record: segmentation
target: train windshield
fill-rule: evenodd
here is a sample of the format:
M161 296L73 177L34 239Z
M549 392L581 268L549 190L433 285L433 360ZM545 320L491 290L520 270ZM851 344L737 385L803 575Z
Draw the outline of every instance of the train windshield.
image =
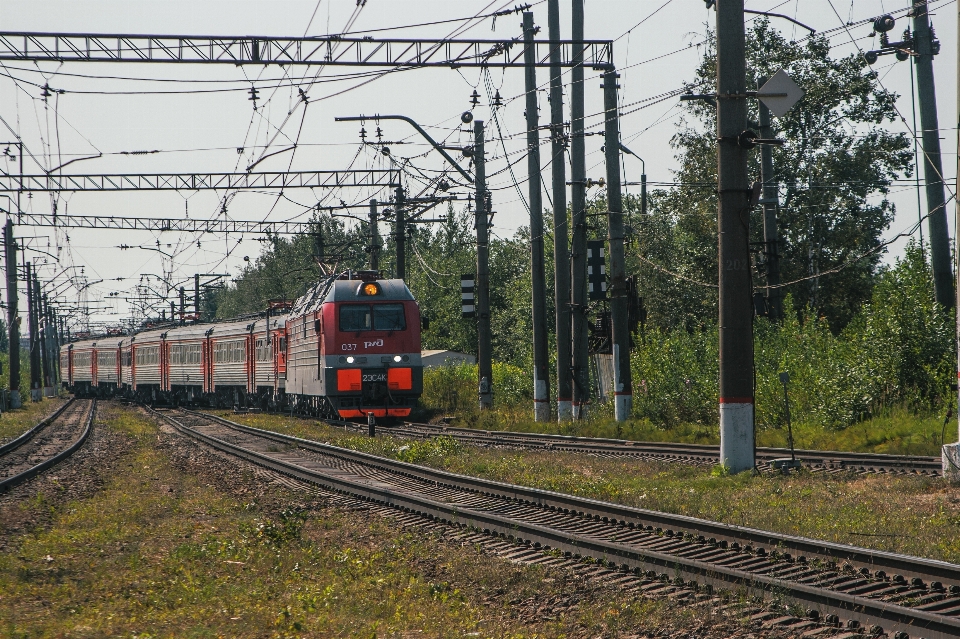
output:
M346 332L350 332L371 330L372 326L370 305L345 305L340 308L339 320L340 330Z
M379 304L373 306L374 330L390 331L405 330L405 318L402 304Z
M341 306L339 316L339 327L342 332L353 332L374 330L381 331L396 331L406 329L403 304L377 304L372 306L351 304Z

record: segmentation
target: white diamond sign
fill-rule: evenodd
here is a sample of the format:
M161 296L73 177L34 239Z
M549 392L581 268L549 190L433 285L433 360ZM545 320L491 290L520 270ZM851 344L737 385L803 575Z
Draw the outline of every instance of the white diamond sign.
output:
M782 117L805 95L805 91L800 87L781 69L760 88L757 93L758 98L765 104L774 115Z

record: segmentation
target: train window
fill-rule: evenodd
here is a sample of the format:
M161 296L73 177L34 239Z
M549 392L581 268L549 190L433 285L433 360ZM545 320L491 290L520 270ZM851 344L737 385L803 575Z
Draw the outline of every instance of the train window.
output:
M245 342L242 340L227 342L217 342L214 346L214 363L241 363L246 361Z
M383 331L405 330L405 316L402 304L376 304L372 306L351 304L342 306L340 310L340 330L344 332L355 332L372 330Z
M351 332L371 330L372 326L371 317L371 310L369 305L343 305L340 309L339 322L341 331L347 332Z
M201 356L201 346L198 344L176 344L171 346L170 355L170 360L172 365L200 364Z
M159 346L150 346L137 348L135 354L136 362L137 366L159 364Z
M403 304L378 304L373 306L374 330L390 331L405 330L405 320Z

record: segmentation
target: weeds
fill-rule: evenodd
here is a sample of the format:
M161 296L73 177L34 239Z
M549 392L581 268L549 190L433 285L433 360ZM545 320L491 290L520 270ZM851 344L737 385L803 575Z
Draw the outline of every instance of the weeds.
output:
M294 506L304 495L271 488L253 501L216 490L207 476L198 478L192 471L212 465L202 459L187 467L171 461L166 440L149 421L124 410L106 409L101 419L139 442L98 495L62 506L49 528L9 540L0 557L0 635L15 637L63 636L190 637L452 636L555 637L696 624L666 602L625 601L618 592L586 589L562 575L535 566L521 567L486 558L474 546L456 547L442 544L428 532L399 529L392 520L310 504ZM458 443L445 439L418 443L395 453L422 462L448 463L467 453ZM243 493L244 474L233 472L227 480Z
M0 443L14 439L33 427L46 416L53 412L67 400L63 398L49 399L45 398L41 401L36 403L28 401L19 409L3 412L0 416Z
M779 372L789 371L791 412L798 446L912 454L939 454L944 416L954 400L951 390L956 359L953 318L935 303L932 295L930 270L918 245L908 246L904 258L880 276L870 303L838 334L811 309L794 309L788 297L782 324L760 319L754 325L756 380L756 421L760 445L784 444L786 419ZM626 426L613 422L612 406L593 403L588 423L559 427L561 433L708 443L715 443L718 437L718 334L716 325L707 323L699 330L647 328L630 351L633 382L633 419ZM558 433L558 426L532 423L531 378L526 370L499 363L494 369L494 411L479 413L477 397L478 367L469 365L442 367L425 371L422 402L426 416L456 412L458 425L491 430L545 430ZM955 441L955 431L946 441Z

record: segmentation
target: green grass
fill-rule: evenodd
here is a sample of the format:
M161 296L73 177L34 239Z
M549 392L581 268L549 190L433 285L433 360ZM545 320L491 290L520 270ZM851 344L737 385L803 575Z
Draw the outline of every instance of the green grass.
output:
M802 473L789 476L754 476L747 472L732 477L718 476L712 468L625 459L603 459L584 454L497 450L471 447L445 437L428 440L406 440L383 435L374 439L347 433L313 421L259 414L227 417L254 426L463 474L635 506L854 545L916 555L960 563L960 490L943 480L910 476L860 476L844 473L837 475Z
M942 434L946 443L956 442L958 429L956 419L949 419L945 429L943 416L917 416L901 408L839 430L830 430L814 425L800 423L793 426L795 447L808 449L879 453L940 456ZM486 413L472 412L461 413L449 423L454 426L484 430L504 430L590 437L618 438L639 441L655 441L706 444L719 444L719 427L714 425L682 424L671 427L661 427L647 420L634 419L619 424L609 415L608 407L602 406L594 410L592 417L584 421L561 424L554 422L533 422L532 407L502 407ZM757 433L757 446L784 447L788 445L788 428L764 428L761 424Z
M670 626L694 629L702 623L693 610L672 604L624 597L613 590L588 587L567 573L514 565L484 556L476 548L445 545L429 533L399 528L391 519L324 506L305 495L278 488L257 489L250 476L239 472L225 478L234 490L219 490L209 475L197 475L168 453L166 441L154 424L129 410L106 406L101 419L136 443L120 465L125 471L110 478L98 494L58 508L51 525L11 540L0 555L0 635L7 637L351 637L400 636L451 637L471 636L522 637L618 636L629 631L643 633Z
M38 403L30 402L29 398L20 409L3 412L0 416L0 443L14 439L34 426L45 417L54 411L65 402L65 398L44 399Z

